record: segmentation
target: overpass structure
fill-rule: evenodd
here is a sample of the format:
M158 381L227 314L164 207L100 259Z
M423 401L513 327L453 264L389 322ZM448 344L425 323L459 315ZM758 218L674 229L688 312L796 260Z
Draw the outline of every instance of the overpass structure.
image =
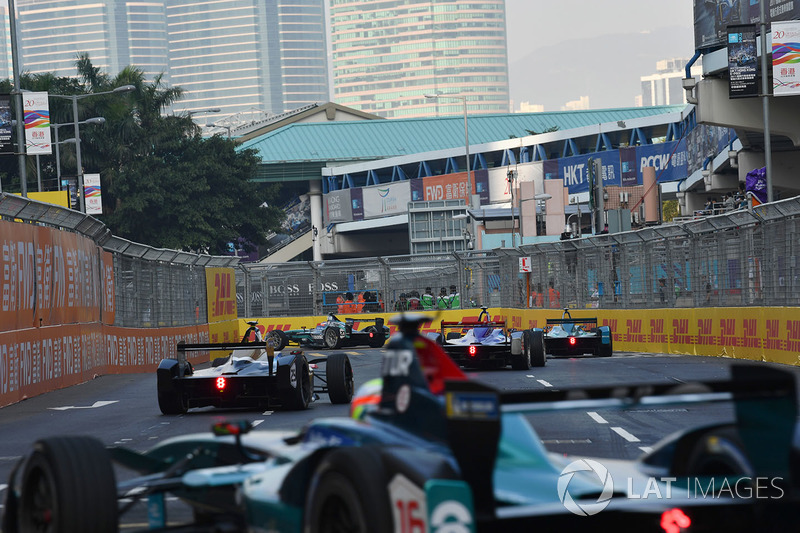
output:
M469 228L464 224L438 224L430 219L466 214L466 147L463 116L384 120L332 104L304 109L242 138L241 149L255 149L263 160L256 179L266 182L306 182L311 200L311 223L320 236L312 241L314 260L411 253L413 228L408 214L430 206L413 202L465 201L451 210L430 209L427 236L422 236L422 248L430 252L499 245L498 235L508 244L518 232L521 243L559 238L566 219L584 206L579 219L588 217L589 159L602 161L602 184L611 199L607 208L633 210L633 219L644 221L640 199L644 196L642 170L647 165L655 168L661 193L675 198L682 184L712 167L719 176L727 172L727 157L716 165L716 156L737 147L736 135L730 129L698 126L694 105L561 112L468 116L470 161L473 216L482 222L472 228L469 242L462 237ZM542 216L534 199L537 194L551 194ZM547 220L537 231L523 231L534 226L537 215ZM729 183L719 183L719 191L703 191L702 205L707 193L722 193ZM445 241L454 241L454 247L440 246Z

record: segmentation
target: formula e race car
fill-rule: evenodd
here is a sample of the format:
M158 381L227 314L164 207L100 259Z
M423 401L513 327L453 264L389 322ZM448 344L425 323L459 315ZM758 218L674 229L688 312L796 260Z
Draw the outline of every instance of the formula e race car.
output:
M71 436L41 439L14 467L5 494L4 532L51 531L116 532L119 518L138 500L146 500L151 528L163 531L250 531L379 533L417 531L627 531L646 532L787 531L796 529L800 514L795 433L798 412L794 375L759 364L732 366L732 380L691 384L651 384L559 390L501 391L467 379L436 342L417 333L419 324L431 318L405 315L384 354L379 395L358 418L317 418L297 433L251 430L249 422L219 422L209 434L187 435L167 440L143 453L113 446L106 449L95 438ZM699 403L732 404L732 421L679 430L636 461L571 456L546 450L527 417L533 413L654 408ZM195 524L167 525L168 492L194 508ZM116 482L111 460L142 475ZM703 497L688 489L690 478L717 487Z
M314 364L309 364L302 350L278 351L260 336L255 322L249 322L249 327L240 343L177 344L177 358L162 360L157 370L157 390L159 409L166 415L184 414L190 408L207 406L264 408L305 409L323 393L328 393L332 404L348 403L352 398L354 387L353 369L346 353L334 353L326 358L316 358ZM210 368L195 370L186 358L186 353L192 351L229 351L230 355L214 359ZM325 378L314 371L320 363L325 365ZM255 336L255 342L246 342L252 332Z
M306 328L285 331L281 330L271 330L266 333L267 338L272 340L277 349L282 349L291 343L303 346L318 348L338 349L342 347L348 347L364 345L374 348L379 348L383 346L390 335L390 329L384 325L384 318L366 319L345 318L343 321L333 314L329 314L327 320L312 328ZM376 323L359 330L354 330L355 322L372 322Z
M545 366L546 362L543 330L516 331L508 329L505 322L490 321L487 307L483 307L478 320L441 321L441 332L428 335L441 344L447 354L459 365L467 367L476 367L487 366L497 368L503 368L510 364L516 371Z
M613 353L613 339L609 326L603 326L597 327L597 318L573 318L569 310L565 308L561 319L547 319L545 330L533 330L542 331L546 353L553 355L571 355L592 354L602 357L610 357Z

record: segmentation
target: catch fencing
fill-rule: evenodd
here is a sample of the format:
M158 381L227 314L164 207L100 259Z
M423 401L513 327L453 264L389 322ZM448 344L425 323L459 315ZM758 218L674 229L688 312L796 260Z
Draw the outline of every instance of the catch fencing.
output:
M342 310L339 300L351 292L361 312L406 309L416 292L421 297L429 286L436 297L442 289L458 292L460 308L487 305L491 307L598 308L636 309L641 308L772 306L796 306L800 298L800 197L677 224L663 224L629 232L600 235L493 250L277 264L240 264L236 274L239 317L272 317L321 315ZM530 258L531 273L520 272L520 258ZM378 302L358 302L360 294L375 294Z

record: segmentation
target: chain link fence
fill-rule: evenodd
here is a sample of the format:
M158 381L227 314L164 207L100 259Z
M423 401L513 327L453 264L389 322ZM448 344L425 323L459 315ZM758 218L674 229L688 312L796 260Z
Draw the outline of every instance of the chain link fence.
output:
M350 291L355 302L366 293L375 294L377 302L362 301L357 308L363 312L408 309L418 294L420 299L429 287L436 297L441 291L458 293L458 308L478 307L611 308L627 309L672 307L767 306L795 306L800 300L800 197L784 201L678 224L666 224L623 233L588 236L582 238L493 250L280 264L240 264L237 273L237 292L240 316L278 317L327 314L341 309L341 301ZM519 272L522 257L530 258L531 273Z

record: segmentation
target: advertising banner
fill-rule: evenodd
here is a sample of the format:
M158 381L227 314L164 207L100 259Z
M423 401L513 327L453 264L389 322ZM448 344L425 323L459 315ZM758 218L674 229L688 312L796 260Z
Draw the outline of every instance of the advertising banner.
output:
M103 214L102 203L102 198L100 176L99 174L84 174L84 189L86 209L86 214Z
M758 67L756 45L756 25L738 25L727 27L727 44L729 75L729 98L754 97L758 95Z
M725 46L726 32L728 26L760 23L760 0L694 0L694 21L695 49L700 50ZM800 2L793 0L770 0L765 9L767 23L800 19Z
M682 140L635 147L638 161L637 170L637 184L643 184L642 173L645 167L654 167L656 171L657 181L664 182L680 180L687 176L687 156L686 141Z
M26 153L29 155L44 154L48 155L52 153L50 126L50 118L48 98L48 93L44 92L23 92L24 110L24 116L26 139Z
M636 152L636 148L634 147L619 148L620 159L621 186L625 187L637 185Z
M353 215L351 203L351 189L345 189L330 192L324 195L325 202L324 219L324 223L326 226L332 223L345 222L353 221Z
M363 220L364 218L364 210L363 191L360 187L355 189L351 189L350 198L352 217L354 221Z
M772 59L773 81L773 96L788 96L800 94L800 21L788 21L786 22L773 22L772 27Z
M601 163L603 183L604 186L619 185L621 177L620 154L618 150L612 150L558 159L560 177L571 194L589 191L589 159L600 159Z
M10 95L4 94L0 96L0 154L13 154L14 152L12 133L13 133L12 124L12 116L10 104Z
M408 210L408 204L411 199L409 181L404 181L378 185L369 187L365 187L361 189L363 196L363 208L364 218L367 219L388 216L406 213Z

